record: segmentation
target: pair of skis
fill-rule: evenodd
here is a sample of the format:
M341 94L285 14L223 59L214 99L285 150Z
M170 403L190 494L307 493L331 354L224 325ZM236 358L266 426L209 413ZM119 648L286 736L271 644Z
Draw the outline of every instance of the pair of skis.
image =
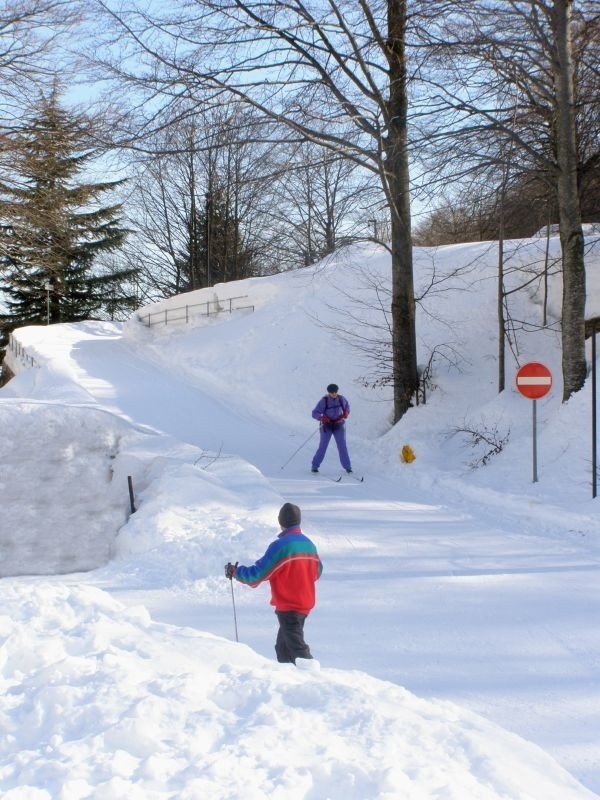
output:
M364 476L359 476L352 473L342 473L336 477L332 475L328 475L323 473L314 473L321 477L333 482L337 483L341 482L343 478L349 478L361 484L364 480Z

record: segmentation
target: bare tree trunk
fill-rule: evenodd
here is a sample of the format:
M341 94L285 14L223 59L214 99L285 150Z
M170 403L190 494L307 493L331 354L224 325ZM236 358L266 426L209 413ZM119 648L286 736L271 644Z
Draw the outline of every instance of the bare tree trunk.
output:
M546 233L545 255L544 266L544 279L543 284L544 288L543 297L543 305L542 324L546 328L548 315L548 279L549 261L550 239L550 233L551 219L550 210L548 210L548 217Z
M392 346L394 381L394 422L398 421L410 407L412 397L418 386L411 228L407 140L407 110L405 37L406 31L406 0L388 0L388 24L389 100L388 104L389 122L385 162L391 215L392 287Z
M577 151L574 100L574 72L572 59L571 28L572 0L554 0L553 19L555 38L555 58L553 67L556 89L556 154L558 170L558 195L559 221L563 268L562 335L563 402L582 387L586 376L585 345L585 315L586 287L584 257L584 246L577 178Z
M191 148L188 154L189 158L189 186L190 206L189 229L189 246L190 268L190 288L193 290L199 288L200 284L199 280L198 261L198 222L196 202L196 186L193 148Z
M511 158L510 152L502 171L502 179L500 187L499 210L498 251L498 277L497 300L498 335L498 393L504 391L506 380L506 353L507 323L504 312L504 303L506 297L504 283L504 258L505 224L506 196L508 187Z
M498 277L497 300L498 336L498 393L504 391L505 387L505 355L506 349L505 345L506 329L506 324L504 316L504 197L503 195L500 213L500 226L498 240Z

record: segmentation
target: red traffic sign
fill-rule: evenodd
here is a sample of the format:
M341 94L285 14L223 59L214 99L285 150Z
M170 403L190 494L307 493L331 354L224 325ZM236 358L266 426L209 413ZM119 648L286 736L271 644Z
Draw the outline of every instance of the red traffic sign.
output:
M552 375L549 369L544 365L538 362L529 362L521 367L518 371L516 377L516 384L517 388L521 394L530 399L538 399L546 395L549 391L552 385Z

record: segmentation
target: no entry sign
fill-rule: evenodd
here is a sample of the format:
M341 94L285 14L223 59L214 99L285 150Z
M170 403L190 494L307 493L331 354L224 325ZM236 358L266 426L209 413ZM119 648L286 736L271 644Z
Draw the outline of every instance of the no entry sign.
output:
M519 392L527 398L535 400L544 397L549 391L552 385L552 375L549 369L544 365L538 362L529 362L521 367L518 371L516 377L516 385Z
M544 365L538 362L529 362L521 367L518 371L516 377L516 386L520 393L533 401L533 482L537 482L537 416L536 412L537 400L546 395L549 391L552 385L552 376L550 370Z

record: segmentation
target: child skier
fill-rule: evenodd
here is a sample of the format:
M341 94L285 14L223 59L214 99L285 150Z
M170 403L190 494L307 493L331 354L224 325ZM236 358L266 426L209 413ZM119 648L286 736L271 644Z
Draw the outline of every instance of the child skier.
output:
M279 628L275 645L277 660L281 663L295 663L299 666L297 659L313 659L312 653L304 639L304 622L315 604L315 583L322 574L322 565L315 546L311 540L302 533L300 526L301 512L299 507L291 503L285 503L279 511L278 520L282 530L275 541L271 543L262 557L251 567L228 563L225 567L225 576L230 579L234 578L241 583L255 587L267 579L271 584L271 601L279 622Z

